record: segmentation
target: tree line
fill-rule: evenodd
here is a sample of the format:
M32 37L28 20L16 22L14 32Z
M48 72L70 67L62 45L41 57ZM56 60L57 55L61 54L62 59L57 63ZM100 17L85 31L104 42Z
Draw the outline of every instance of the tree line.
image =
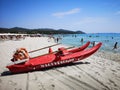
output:
M0 33L15 33L28 34L85 34L85 32L79 31L73 31L62 29L58 29L58 30L46 28L35 29L31 29L16 27L12 28L0 28Z

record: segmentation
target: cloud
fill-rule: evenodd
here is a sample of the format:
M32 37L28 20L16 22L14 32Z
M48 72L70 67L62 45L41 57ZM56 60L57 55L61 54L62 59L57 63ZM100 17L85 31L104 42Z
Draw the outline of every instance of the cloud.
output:
M72 9L68 11L64 12L60 12L54 13L52 15L59 18L69 15L73 14L78 13L80 12L80 8L75 8L73 9Z

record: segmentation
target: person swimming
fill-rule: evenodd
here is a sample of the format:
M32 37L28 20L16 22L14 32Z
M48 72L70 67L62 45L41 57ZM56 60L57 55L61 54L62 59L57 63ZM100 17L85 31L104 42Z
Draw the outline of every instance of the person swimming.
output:
M118 42L115 42L114 47L113 49L117 49L118 48L117 44L118 46Z

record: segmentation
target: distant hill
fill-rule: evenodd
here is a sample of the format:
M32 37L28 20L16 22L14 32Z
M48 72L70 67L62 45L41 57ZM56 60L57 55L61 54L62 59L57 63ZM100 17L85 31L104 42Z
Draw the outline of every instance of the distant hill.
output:
M0 33L19 33L32 34L38 34L36 33L43 34L85 34L85 32L79 31L73 31L62 29L57 30L48 28L32 29L30 29L18 27L13 27L15 28L0 28Z

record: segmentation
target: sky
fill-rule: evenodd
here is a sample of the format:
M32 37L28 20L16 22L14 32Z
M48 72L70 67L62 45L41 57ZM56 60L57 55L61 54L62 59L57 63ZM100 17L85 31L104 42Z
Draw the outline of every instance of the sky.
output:
M80 30L87 33L120 33L120 0L0 0L0 27L8 28L19 27L27 28L32 29L43 28L62 29L70 30L75 31Z

